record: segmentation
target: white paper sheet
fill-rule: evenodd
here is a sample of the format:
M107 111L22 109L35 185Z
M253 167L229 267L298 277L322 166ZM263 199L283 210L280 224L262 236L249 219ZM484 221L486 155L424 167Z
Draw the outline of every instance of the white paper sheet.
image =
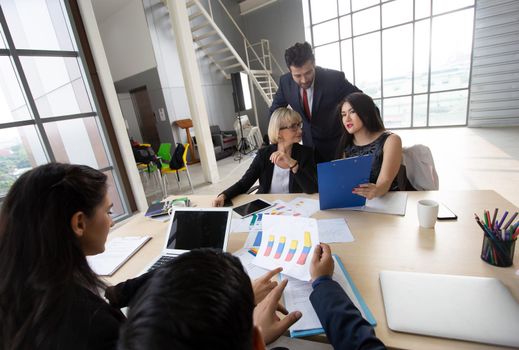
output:
M290 328L291 331L298 331L322 328L320 321L309 299L310 295L312 292L312 283L307 281L302 281L288 277L288 283L284 291L285 308L290 312L295 311L299 311L302 313L302 317L294 324Z
M243 248L232 254L239 258L245 270L251 279L252 280L256 279L260 277L265 274L269 270L263 269L251 263L254 258L254 254L253 256L247 249Z
M343 218L338 218L334 219L322 219L317 221L318 225L319 235L322 243L352 242L355 240L346 222Z
M242 219L240 218L232 218L231 221L231 228L230 232L232 233L241 232L248 232L251 219L250 217Z
M101 276L110 276L121 266L151 238L150 236L130 236L126 237L115 237L105 244L105 250L103 253L93 256L87 256L87 262L95 273Z
M259 250L253 262L256 265L269 270L279 267L283 267L283 273L289 276L306 281L310 280L309 266L313 255L314 247L320 241L316 219L279 215L264 215L262 221L263 231Z
M404 216L406 211L407 197L407 193L395 191L396 192L387 192L384 196L375 198L370 200L367 200L364 206L358 207L344 208L348 210L362 211L376 213L397 215Z
M301 215L305 217L309 217L316 213L319 209L320 211L319 200L305 198L303 197L297 197L287 204L295 211L301 213Z
M285 306L289 312L298 310L302 312L302 316L300 320L290 327L290 331L299 331L323 328L314 310L309 298L312 291L311 282L299 281L290 278L284 293L284 298ZM333 257L335 264L332 279L338 283L343 289L360 312L363 317L367 320L367 317L358 299L340 266L335 256Z

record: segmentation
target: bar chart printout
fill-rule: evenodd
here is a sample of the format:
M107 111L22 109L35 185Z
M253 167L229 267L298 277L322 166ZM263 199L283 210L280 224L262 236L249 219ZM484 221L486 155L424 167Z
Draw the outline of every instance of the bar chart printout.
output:
M258 252L252 263L260 267L267 269L273 269L279 267L283 267L283 273L289 276L305 281L310 281L309 267L313 253L313 246L319 242L319 235L316 220L311 218L277 215L263 215L261 242Z

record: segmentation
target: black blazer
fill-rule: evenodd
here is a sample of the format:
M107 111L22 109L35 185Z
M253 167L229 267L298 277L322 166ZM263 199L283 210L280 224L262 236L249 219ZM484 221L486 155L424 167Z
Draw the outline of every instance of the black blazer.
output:
M386 349L385 345L377 338L372 326L366 321L338 283L332 280L326 280L317 285L310 296L310 300L326 333L328 339L334 349L362 349L379 350Z
M147 273L107 289L105 296L110 300L110 304L89 290L79 286L71 287L67 299L69 305L56 332L45 340L45 344L39 349L65 350L69 349L88 350L103 350L116 349L120 326L126 319L119 308L127 306L132 298L136 295L141 286L149 279L152 273Z
M222 192L229 200L240 194L246 193L259 178L259 188L257 193L269 193L271 186L274 168L274 164L270 160L270 155L277 150L277 144L272 144L259 150L250 167L240 180L229 188ZM296 174L290 171L289 176L289 193L313 193L317 192L317 187L316 168L312 149L308 147L297 144L293 144L291 157L299 162L298 170Z
M315 148L315 159L316 163L333 160L339 141L344 130L338 110L338 105L342 99L351 93L361 91L347 80L343 72L316 67L315 71L314 86L311 120L305 115L299 90L299 86L294 81L290 73L284 74L280 79L279 87L274 97L272 105L270 108L270 115L279 107L285 107L289 105L303 117L303 144Z

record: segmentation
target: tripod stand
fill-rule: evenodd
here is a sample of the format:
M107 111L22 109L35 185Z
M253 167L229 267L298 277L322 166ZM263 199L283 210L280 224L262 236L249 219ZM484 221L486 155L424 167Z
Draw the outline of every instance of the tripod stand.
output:
M239 114L237 111L236 116L237 122L239 123L240 135L241 137L237 145L237 148L234 155L234 161L239 160L237 161L241 162L242 156L245 155L249 154L252 150L248 141L244 136L243 131L243 127L241 119Z

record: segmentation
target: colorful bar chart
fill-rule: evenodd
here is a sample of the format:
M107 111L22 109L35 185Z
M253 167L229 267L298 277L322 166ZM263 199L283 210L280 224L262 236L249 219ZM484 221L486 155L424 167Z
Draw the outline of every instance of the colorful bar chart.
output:
M304 235L304 243L302 252L298 260L297 259L297 264L302 265L304 265L309 254L312 246L311 241L311 237L309 232L305 232Z
M259 230L256 236L254 243L253 242L253 247L259 247L261 244L262 235L262 231L260 230Z
M281 236L278 244L276 252L274 257L275 259L279 259L281 256L283 252L285 245L286 241L286 237L285 236Z
M296 240L292 240L290 246L288 253L285 259L285 261L290 262L293 258L295 254L298 245L298 241Z
M269 256L271 253L273 248L274 242L274 235L269 235L269 239L267 245L267 247L265 251L264 256Z

